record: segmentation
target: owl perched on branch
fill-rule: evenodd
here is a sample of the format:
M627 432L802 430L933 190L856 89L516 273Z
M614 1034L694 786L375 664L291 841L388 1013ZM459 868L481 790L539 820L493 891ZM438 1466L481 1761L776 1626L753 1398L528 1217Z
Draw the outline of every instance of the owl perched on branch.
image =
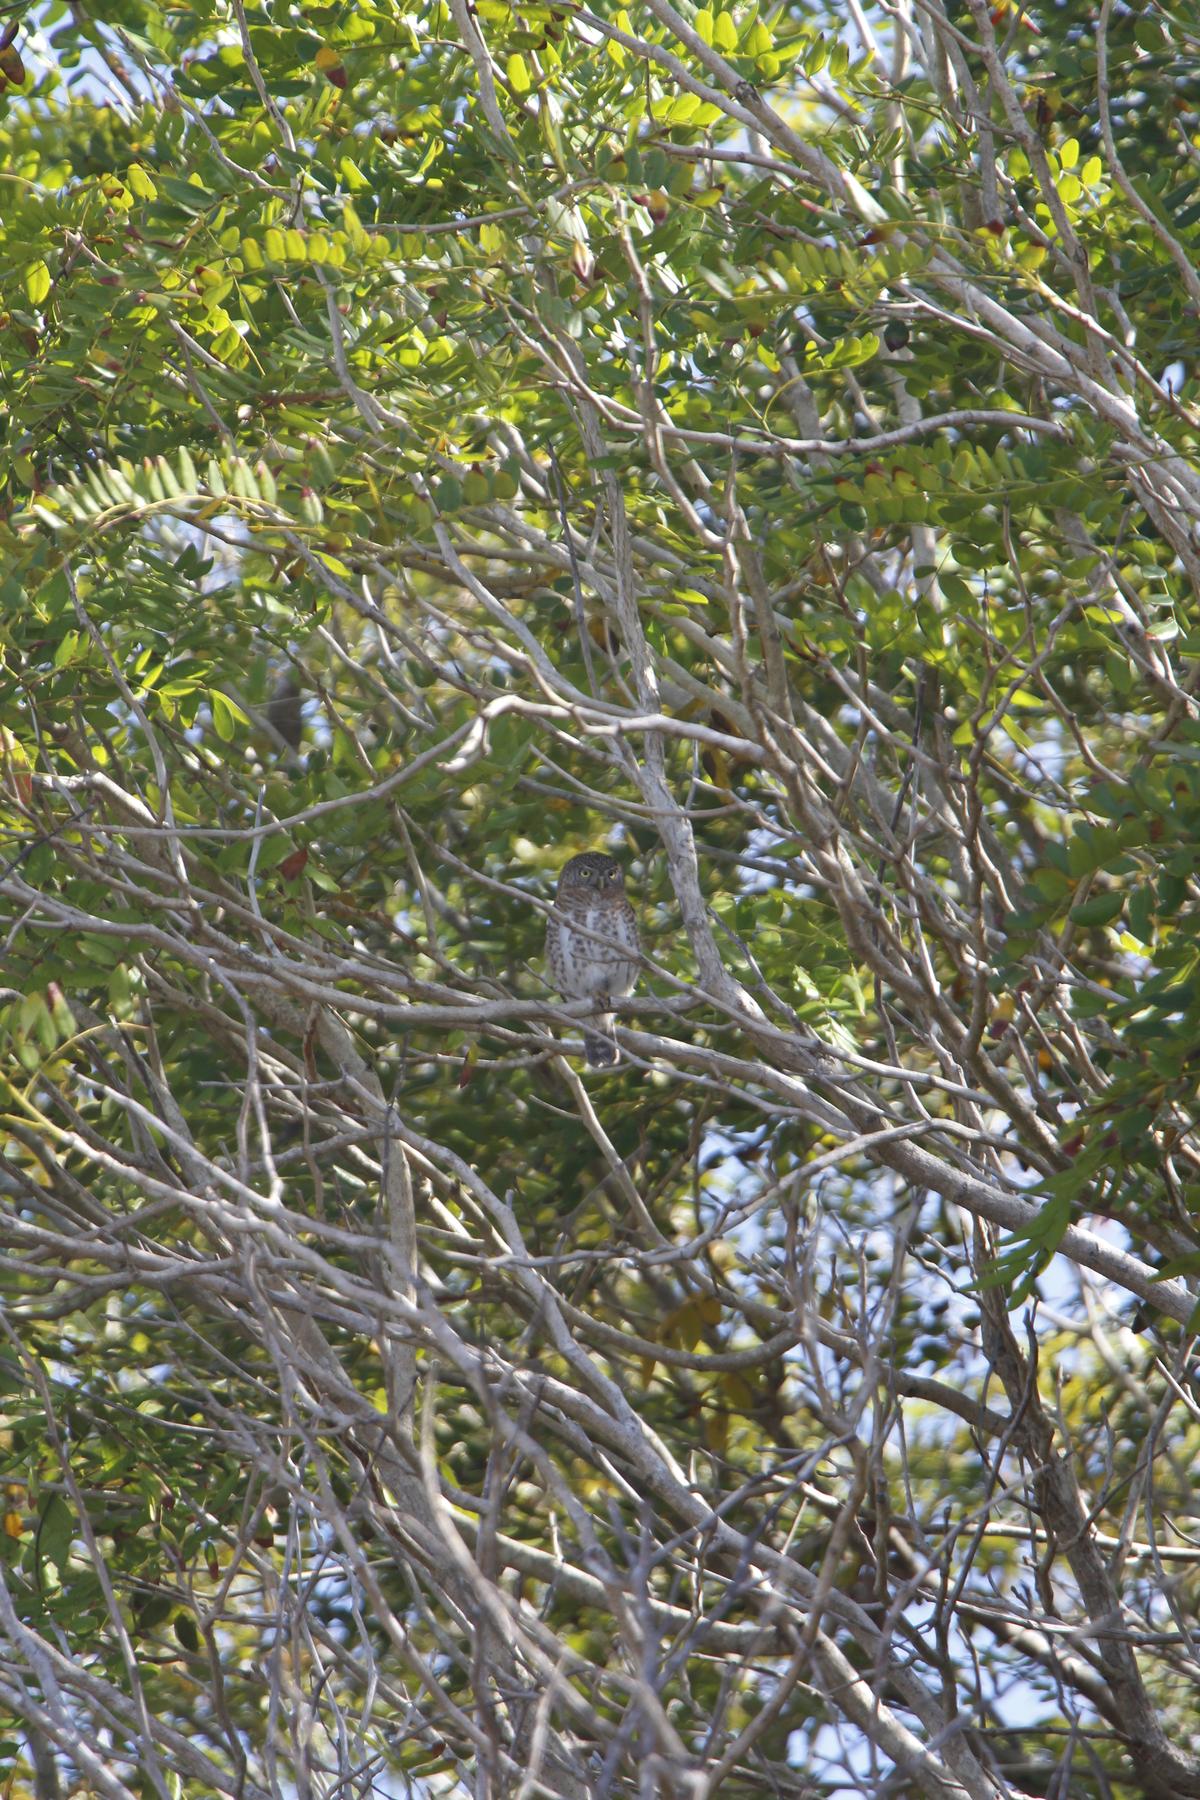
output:
M561 870L554 909L547 926L546 955L550 978L565 999L596 999L597 1013L584 1022L584 1051L589 1067L611 1067L619 1058L608 1001L628 994L636 983L640 948L635 912L625 893L623 870L615 859L603 853L589 852L572 857Z

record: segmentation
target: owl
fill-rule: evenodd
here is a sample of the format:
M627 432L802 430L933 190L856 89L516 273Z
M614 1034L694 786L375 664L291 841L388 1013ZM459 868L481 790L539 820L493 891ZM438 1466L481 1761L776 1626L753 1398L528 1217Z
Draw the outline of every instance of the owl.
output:
M546 951L548 971L555 986L566 1000L596 999L597 1013L584 1024L585 1059L591 1067L610 1067L618 1062L612 1014L604 1008L607 1001L628 994L636 984L640 941L634 910L625 894L623 871L617 860L600 852L587 852L569 859L560 873L555 905L547 924Z

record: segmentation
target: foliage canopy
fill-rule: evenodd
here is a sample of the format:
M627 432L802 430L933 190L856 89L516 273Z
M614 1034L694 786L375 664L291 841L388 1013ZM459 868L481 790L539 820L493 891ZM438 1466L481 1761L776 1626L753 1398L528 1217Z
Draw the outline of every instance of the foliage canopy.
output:
M1184 8L1076 0L621 6L473 1L50 5L0 33L0 933L0 1474L0 1756L10 1796L552 1795L1199 1796L1195 1376L1200 773L1197 27ZM581 1014L547 990L540 951L557 868L589 845L622 857L647 951L613 1074L580 1073Z

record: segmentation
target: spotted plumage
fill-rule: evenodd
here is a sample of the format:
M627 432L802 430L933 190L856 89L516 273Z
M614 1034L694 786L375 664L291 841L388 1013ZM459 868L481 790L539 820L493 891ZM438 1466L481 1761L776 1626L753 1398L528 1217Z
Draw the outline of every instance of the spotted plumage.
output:
M565 999L595 999L600 1003L594 1016L584 1022L584 1050L588 1065L607 1068L619 1061L612 1016L605 1003L629 993L637 982L639 941L635 912L625 893L622 866L613 858L600 852L588 852L571 858L561 870L554 909L547 926L546 951L548 971L555 986Z

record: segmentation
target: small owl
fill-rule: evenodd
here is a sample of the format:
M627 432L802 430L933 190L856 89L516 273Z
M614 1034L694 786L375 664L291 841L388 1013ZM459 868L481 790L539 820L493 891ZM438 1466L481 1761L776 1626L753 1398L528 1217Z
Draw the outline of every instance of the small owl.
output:
M607 1067L616 1064L619 1055L613 1032L613 1014L605 1009L606 1001L629 994L637 980L639 939L635 913L625 893L623 871L618 861L603 853L589 852L571 858L561 870L554 909L547 926L546 953L549 976L565 999L597 999L596 1017L585 1022L584 1053L589 1067Z

